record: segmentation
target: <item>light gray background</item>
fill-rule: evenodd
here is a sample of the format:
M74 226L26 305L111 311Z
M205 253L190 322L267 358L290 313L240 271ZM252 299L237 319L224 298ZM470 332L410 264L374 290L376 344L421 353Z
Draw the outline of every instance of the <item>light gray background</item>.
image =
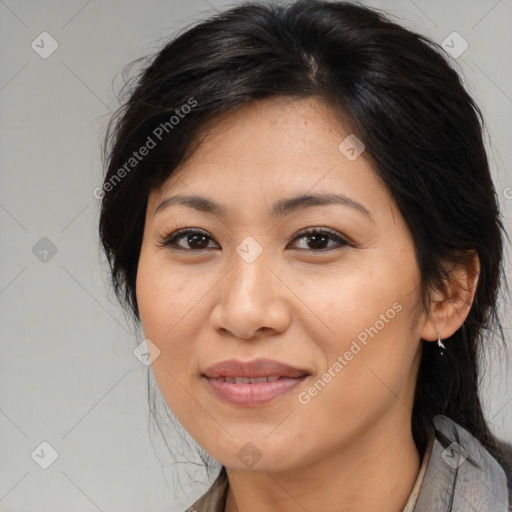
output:
M142 338L130 331L130 325L107 290L105 267L99 254L97 236L98 204L92 190L101 184L100 143L110 111L118 107L114 93L122 82L120 73L124 65L155 50L178 29L227 4L219 0L189 0L125 2L117 0L74 0L70 1L0 0L0 109L1 139L0 226L2 236L0 278L1 347L0 370L0 511L26 511L183 511L204 488L189 486L182 466L174 469L158 436L148 436L147 369L132 352ZM367 2L401 18L403 24L440 42L457 30L470 45L454 62L482 109L488 123L492 169L509 234L512 209L511 138L512 103L511 44L512 0L444 1L383 0ZM495 433L512 441L512 391L508 381L505 354L496 350L489 358L488 373L483 383L485 407ZM47 60L40 57L30 45L45 30L58 42L58 48ZM51 452L40 445L45 440L60 454L48 469L42 469L30 455L35 449L40 461ZM54 244L58 252L46 255L32 248L45 236ZM511 335L510 317L504 319L508 343ZM177 474L189 496L176 484ZM510 257L507 261L507 274L510 278Z

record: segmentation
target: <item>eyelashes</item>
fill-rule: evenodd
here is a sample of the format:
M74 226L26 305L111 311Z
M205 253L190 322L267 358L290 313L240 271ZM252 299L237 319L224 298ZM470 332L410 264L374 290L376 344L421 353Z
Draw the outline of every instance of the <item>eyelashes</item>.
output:
M186 252L199 252L218 248L209 246L213 239L207 232L196 228L184 228L175 231L164 237L164 239L158 243L158 247L166 247L173 250L180 250ZM307 228L294 236L290 243L293 243L304 238L306 248L297 249L313 253L326 252L346 246L354 246L337 232L326 228ZM323 248L317 247L327 242L332 239L336 244ZM184 241L185 247L180 243ZM312 248L307 244L313 244ZM196 247L190 247L190 245L196 245Z
M184 228L176 231L166 236L163 241L159 243L159 246L166 247L181 249L186 251L187 249L180 246L176 242L185 238L188 237L188 244L193 237L195 237L195 243L201 243L201 240L207 239L214 240L206 232L196 229ZM208 247L204 247L197 249L188 249L190 251L196 251L205 249Z

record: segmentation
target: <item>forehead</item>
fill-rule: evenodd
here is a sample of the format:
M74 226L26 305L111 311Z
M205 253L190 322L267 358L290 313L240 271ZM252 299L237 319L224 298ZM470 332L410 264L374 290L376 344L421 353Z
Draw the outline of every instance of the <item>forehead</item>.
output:
M323 102L318 99L303 99L284 97L278 97L251 102L235 110L223 114L209 122L201 129L197 137L200 142L197 149L191 156L191 160L203 160L207 159L211 161L235 159L256 165L260 163L268 164L269 159L277 165L296 160L305 156L309 158L322 158L318 150L328 155L333 143L337 147L337 141L344 132L349 133L332 110Z
M253 102L219 117L202 129L197 139L197 147L191 156L178 167L160 189L153 191L150 200L153 206L171 193L207 195L222 198L223 203L236 203L247 208L295 194L314 193L337 193L349 196L361 203L371 203L376 207L389 206L390 196L363 152L357 159L351 161L339 148L340 144L351 135L336 113L321 101L313 99L273 98Z

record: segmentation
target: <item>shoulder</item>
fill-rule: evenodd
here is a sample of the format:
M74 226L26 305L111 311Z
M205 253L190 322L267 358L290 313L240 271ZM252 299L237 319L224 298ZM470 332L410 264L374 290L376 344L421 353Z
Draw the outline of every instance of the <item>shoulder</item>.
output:
M466 508L480 512L509 512L509 497L507 476L504 468L471 433L447 417L442 415L434 416L435 436L428 465L415 512L431 511L466 510Z

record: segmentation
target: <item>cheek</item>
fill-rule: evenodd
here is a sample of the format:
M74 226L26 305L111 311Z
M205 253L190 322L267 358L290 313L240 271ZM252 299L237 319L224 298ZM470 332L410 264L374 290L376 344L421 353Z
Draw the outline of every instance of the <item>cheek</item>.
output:
M144 336L157 346L160 352L158 359L154 361L153 366L163 365L174 373L180 368L179 363L187 359L192 345L189 341L190 337L185 335L184 328L188 323L187 314L193 306L193 295L187 292L187 280L170 274L157 258L148 254L143 250L140 257L136 283L137 300Z
M151 370L163 398L173 413L184 426L189 428L203 424L204 420L196 414L190 398L190 382L193 377L192 368L187 365L197 359L193 341L194 333L188 329L194 329L193 316L189 313L194 302L192 294L187 286L187 280L169 274L153 259L148 258L142 252L137 277L137 297L140 316L145 338L149 339L158 348L154 349L157 357L152 358Z
M368 315L369 320L364 327L348 327L334 345L335 349L327 348L326 364L302 395L298 397L298 414L294 415L297 422L303 421L309 431L323 432L323 439L337 440L341 443L349 443L356 440L358 436L372 425L376 424L393 410L398 414L404 414L408 410L411 394L411 384L414 371L412 367L416 345L410 337L410 324L406 304L388 323L381 324L374 315ZM374 312L387 312L378 305ZM329 442L322 448L329 452ZM344 327L340 322L340 333Z
M305 322L301 325L306 329L315 327L309 334L312 339L324 339L325 345L342 352L349 349L352 340L357 339L363 344L378 334L383 333L385 338L387 333L394 330L408 313L404 313L406 304L413 298L411 292L413 281L408 278L408 270L404 268L400 274L393 271L389 265L382 264L380 269L372 269L366 264L362 264L357 267L355 265L348 271L344 268L337 268L318 279L313 275L308 279L293 279L291 275L289 281L296 283L292 289L305 305L303 317L298 320Z
M157 340L162 340L173 332L173 327L183 315L185 311L192 306L191 302L193 295L188 285L188 280L179 273L175 271L163 260L160 255L154 253L143 245L139 260L136 283L136 291L141 321L145 333L149 338L151 333Z
M308 335L320 345L323 353L324 367L319 369L321 382L304 399L314 401L316 394L324 396L317 401L329 403L329 407L318 407L324 411L338 410L342 414L348 411L376 410L389 400L396 400L394 393L401 393L408 387L412 364L417 350L417 343L414 339L412 326L415 318L415 307L419 298L414 266L408 264L409 260L404 258L401 269L392 261L381 259L378 266L361 265L360 269L354 267L351 272L338 272L325 281L329 286L320 287L300 282L303 289L299 294L308 297L308 303L314 305L315 316L322 320L314 322L320 326L317 332L310 331Z

